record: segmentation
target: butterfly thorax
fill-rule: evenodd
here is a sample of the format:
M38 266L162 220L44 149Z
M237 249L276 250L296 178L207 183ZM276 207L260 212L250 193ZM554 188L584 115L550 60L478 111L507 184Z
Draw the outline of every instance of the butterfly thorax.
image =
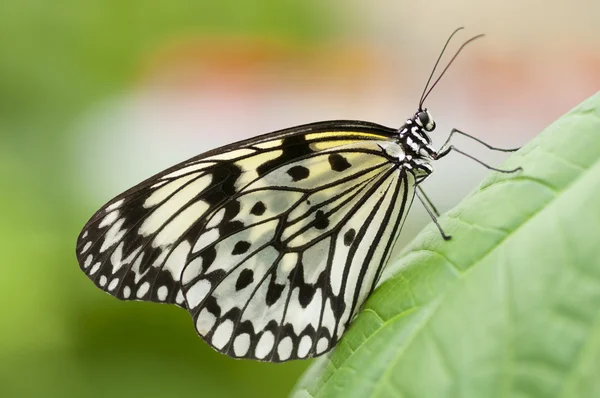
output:
M398 129L398 143L402 148L404 157L401 160L407 169L416 171L426 174L430 174L433 170L430 164L436 157L437 152L431 145L431 139L428 133L435 129L435 123L429 112L426 109L417 111L414 116L408 119L403 126Z

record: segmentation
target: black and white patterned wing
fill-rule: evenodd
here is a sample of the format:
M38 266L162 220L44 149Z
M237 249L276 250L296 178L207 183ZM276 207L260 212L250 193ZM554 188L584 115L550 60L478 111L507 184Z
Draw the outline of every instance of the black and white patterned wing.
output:
M343 334L348 324L373 288L388 257L414 193L414 177L397 164L390 162L377 142L365 142L318 153L277 168L249 185L207 221L216 227L203 230L189 254L189 263L182 273L182 284L185 298L199 334L216 349L231 356L278 362L321 355L331 349ZM220 228L224 219L230 227L225 231Z
M119 298L173 303L188 309L193 315L198 333L216 349L233 356L278 361L321 354L333 346L375 282L399 228L401 218L412 197L413 179L386 155L383 145L393 145L394 130L370 123L337 121L313 124L280 131L211 151L173 167L145 181L110 201L89 220L79 237L76 251L80 266L98 287Z

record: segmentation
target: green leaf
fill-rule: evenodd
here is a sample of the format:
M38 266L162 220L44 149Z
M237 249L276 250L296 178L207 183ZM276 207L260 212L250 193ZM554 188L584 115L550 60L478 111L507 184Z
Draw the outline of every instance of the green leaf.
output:
M314 362L293 391L295 397L600 397L600 310L600 97L598 93L548 127L535 139L510 158L504 168L522 166L524 171L516 175L491 174L476 191L441 219L442 226L454 237L449 243L442 241L436 229L430 225L388 267L390 277L377 288L332 354Z

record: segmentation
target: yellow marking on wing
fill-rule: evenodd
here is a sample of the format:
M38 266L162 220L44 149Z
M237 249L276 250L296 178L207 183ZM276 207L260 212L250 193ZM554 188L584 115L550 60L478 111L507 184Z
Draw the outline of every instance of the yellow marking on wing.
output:
M273 150L254 155L234 162L244 171L248 171L256 169L269 161L279 157L283 154L283 150Z
M314 151L320 151L336 147L338 147L346 145L355 144L357 140L339 140L335 141L321 141L308 144L310 148Z
M282 142L282 140L280 139L276 139L274 140L268 141L254 145L256 148L263 149L267 149L275 147L281 146Z
M242 148L231 151L229 151L209 157L208 160L230 160L247 155L249 155L256 152L255 150L248 148Z
M309 141L324 139L333 139L337 136L348 138L349 137L356 138L358 141L359 139L386 140L390 138L384 135L370 133L351 131L329 131L325 132L306 134L305 139Z

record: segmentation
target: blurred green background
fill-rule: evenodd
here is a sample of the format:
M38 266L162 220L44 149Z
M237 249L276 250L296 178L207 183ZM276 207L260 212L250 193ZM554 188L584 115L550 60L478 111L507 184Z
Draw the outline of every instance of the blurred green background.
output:
M413 113L422 85L448 32L465 23L473 34L485 31L492 39L465 55L428 101L442 132L457 124L496 145L515 146L526 141L549 122L596 90L600 60L596 55L599 29L591 16L599 14L560 2L537 20L534 3L523 3L517 11L498 2L483 7L467 0L454 7L430 5L435 11L411 2L305 1L193 1L185 0L54 2L28 0L0 2L0 313L0 397L82 396L279 397L287 394L309 361L277 365L232 360L213 351L196 336L189 315L178 308L145 303L120 302L98 291L79 270L74 254L75 240L82 226L98 207L123 190L171 164L226 143L276 129L323 119L364 119L395 126ZM442 210L457 202L485 172L459 160L447 162L429 188ZM428 220L422 209L416 209L400 242L408 240ZM500 16L517 14L510 27L489 23ZM564 10L574 10L572 25L564 22Z

